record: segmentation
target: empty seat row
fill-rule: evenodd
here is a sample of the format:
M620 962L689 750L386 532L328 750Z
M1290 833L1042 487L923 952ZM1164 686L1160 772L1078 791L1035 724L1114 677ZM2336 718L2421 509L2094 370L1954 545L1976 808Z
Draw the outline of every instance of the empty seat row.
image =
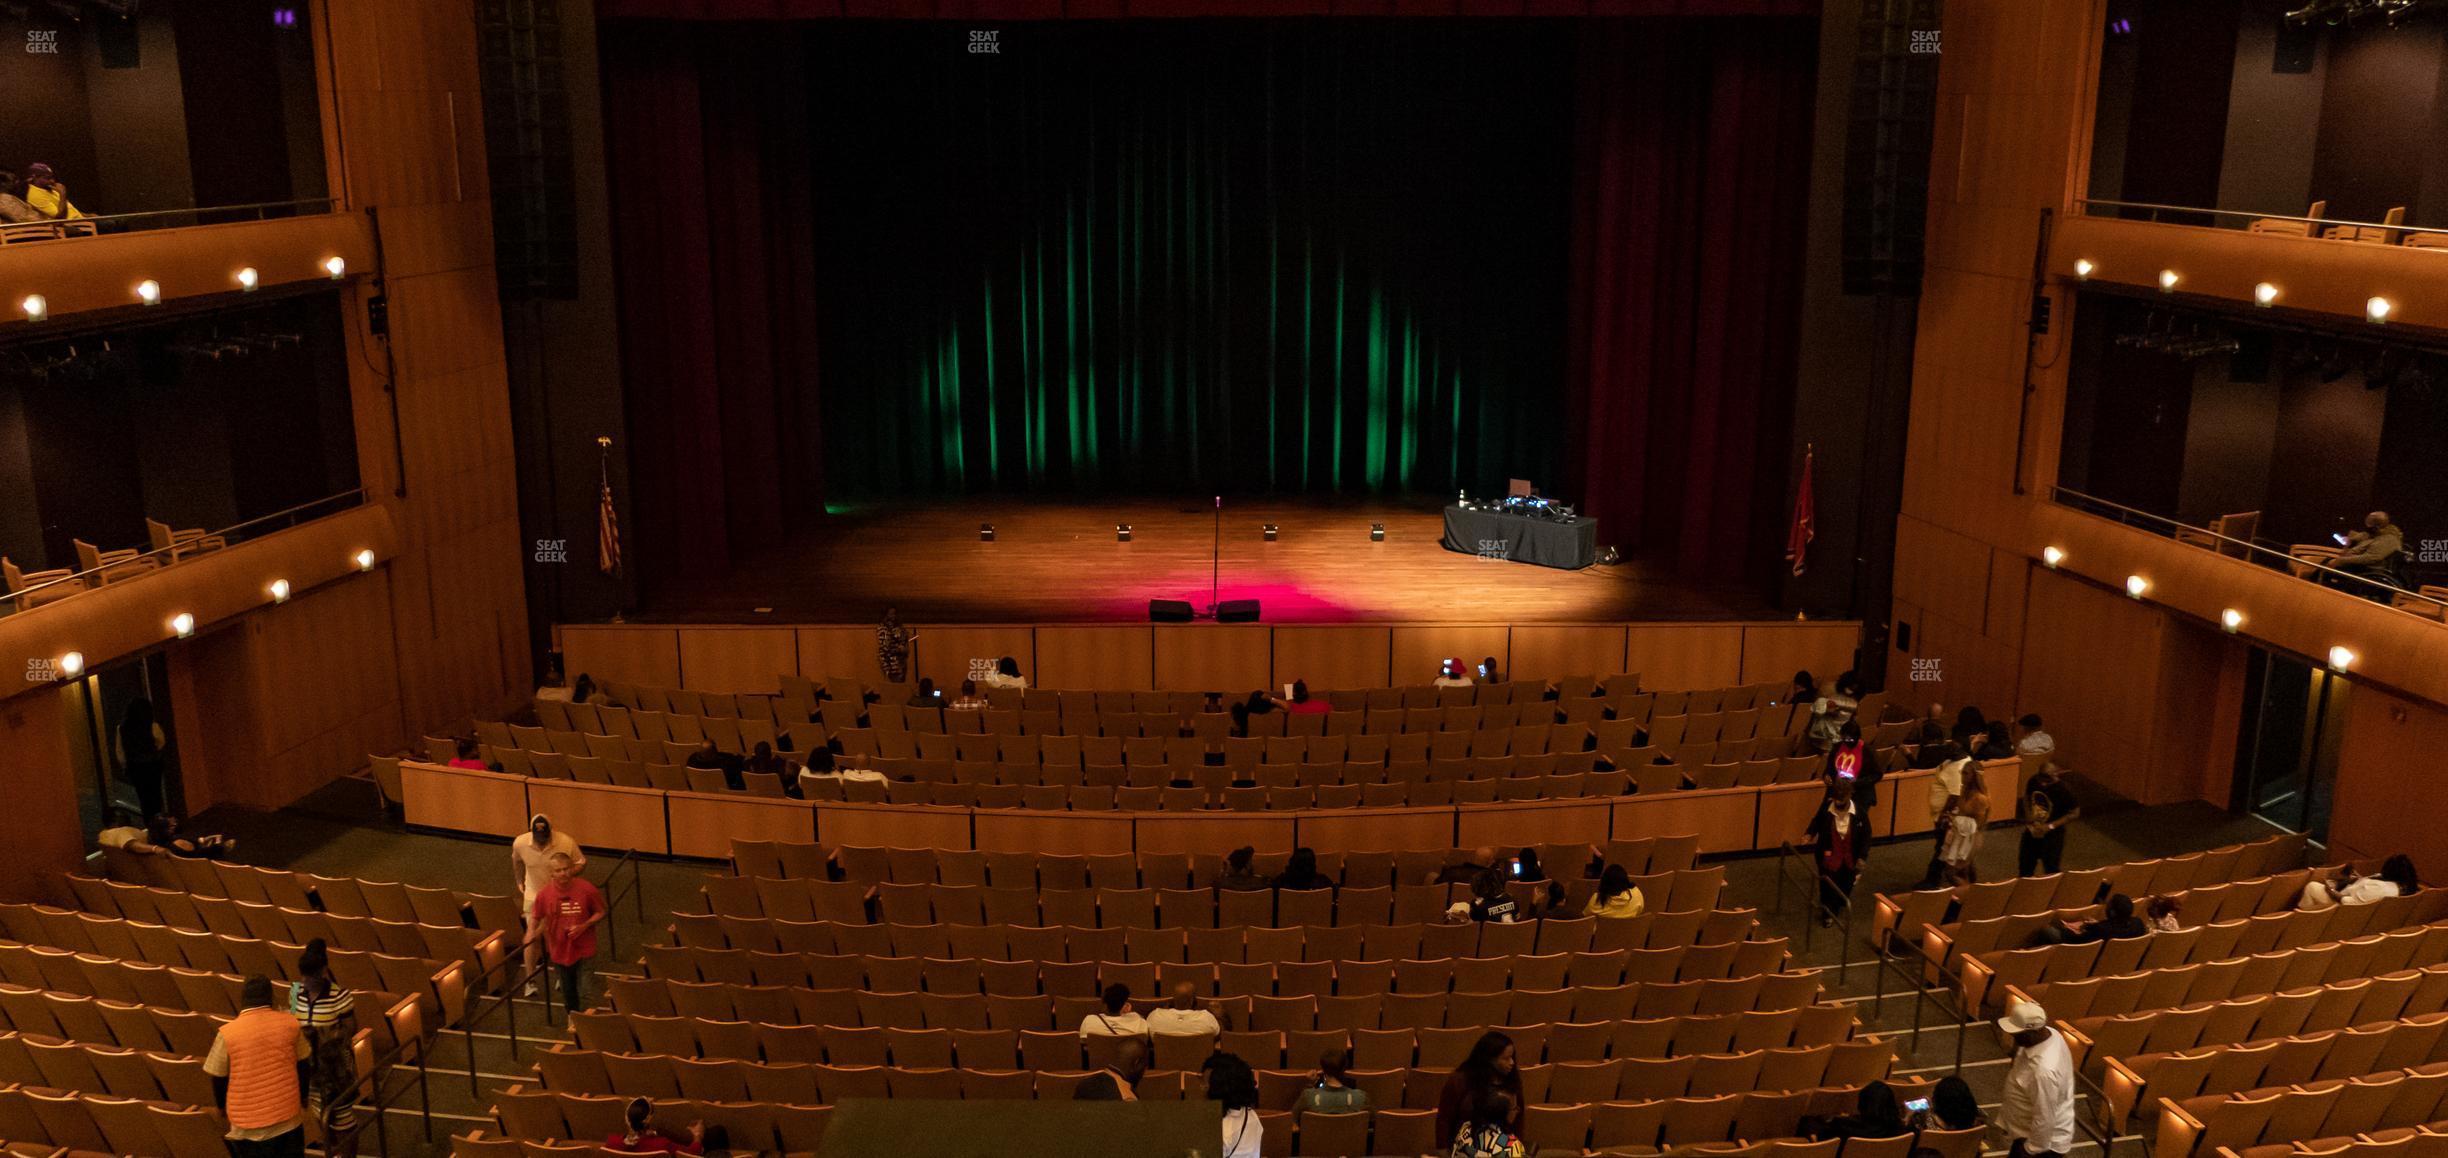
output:
M2122 1130L2136 1108L2164 1099L2180 1099L2264 1087L2323 1082L2409 1068L2448 1058L2442 1038L2448 1027L2448 1011L2342 1029L2279 1035L2176 1051L2109 1058L2103 1085L2103 1120Z
M2208 959L2022 985L1990 988L2017 991L2067 1019L2150 1010L2378 975L2448 961L2448 927L2436 922L2312 945L2260 950ZM2104 944L2099 964L2114 969L2129 960L2119 941Z
M191 1011L220 1018L237 1014L244 975L135 961L123 961L61 949L0 941L0 977L10 989L0 990L0 998L13 991L37 990L62 1003L91 999L127 1045L136 1044L126 1036L143 1032L140 1027L122 1016L129 1010ZM403 995L373 985L359 986L346 979L334 954L334 976L357 994L360 1024L374 1031L377 1052L387 1056L403 1041L422 1044L439 1026L425 1009L432 996ZM53 1009L62 1026L56 1036L88 1039L72 1027L87 1024L78 1014ZM22 1006L10 1006L12 1019L21 1012L36 1025L19 1022L16 1028L40 1031L38 1016ZM274 980L276 1000L285 999L285 981ZM351 974L364 970L363 962L349 966Z
M46 1086L0 1086L0 1136L15 1142L41 1143L79 1153L158 1156L166 1158L228 1158L225 1118L208 1102L195 1106L56 1090Z
M113 848L101 850L109 880L76 874L67 879L82 905L95 911L96 882L123 894L129 887L148 886L200 898L219 898L355 917L441 925L463 924L486 930L518 929L521 916L516 898L507 894L489 894L231 864L202 858L140 855Z
M289 980L304 940L284 938L266 929L243 932L179 928L108 915L14 903L0 903L0 930L12 939L120 959L182 964L217 972L258 973ZM340 932L358 922L380 925L369 918L332 918L325 914L295 914L273 909L285 916L320 919L336 976L354 988L356 979L378 978L375 988L414 992L423 988L390 983L407 977L402 969L420 970L429 979L455 966L463 978L495 976L512 949L506 933L481 933L461 927L411 926L419 936L382 942L366 948L353 930L344 940Z
M203 1056L99 1046L9 1031L0 1033L0 1083L45 1087L70 1092L167 1102L184 1106L215 1105L212 1081L203 1070Z
M116 956L127 956L113 948L119 934L101 927L93 918L130 921L129 927L155 926L301 944L314 939L324 940L329 947L388 954L465 960L480 971L497 962L515 934L502 930L482 930L457 922L442 924L395 921L207 897L139 886L87 887L78 892L83 909L72 916L84 920L102 950ZM13 906L0 909L0 925L13 933L23 930L24 909ZM35 908L37 922L58 922L67 911Z
M2448 965L2432 964L2424 967L2385 971L2376 975L2326 980L2307 986L2282 985L2270 990L2143 1011L2059 1020L2077 1063L2095 1076L2104 1060L2389 1021L2448 1008Z
M2222 1147L2240 1151L2269 1142L2412 1127L2439 1119L2443 1096L2448 1096L2448 1062L2436 1062L2411 1069L2349 1078L2160 1101L2154 1153L2159 1158L2194 1158Z

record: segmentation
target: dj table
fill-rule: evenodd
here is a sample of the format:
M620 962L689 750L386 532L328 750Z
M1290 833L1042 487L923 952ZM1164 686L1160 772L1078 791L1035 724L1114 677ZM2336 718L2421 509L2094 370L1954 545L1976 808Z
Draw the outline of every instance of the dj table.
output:
M1565 521L1448 504L1445 508L1443 546L1451 551L1566 569L1579 569L1593 565L1597 558L1597 519L1580 515Z

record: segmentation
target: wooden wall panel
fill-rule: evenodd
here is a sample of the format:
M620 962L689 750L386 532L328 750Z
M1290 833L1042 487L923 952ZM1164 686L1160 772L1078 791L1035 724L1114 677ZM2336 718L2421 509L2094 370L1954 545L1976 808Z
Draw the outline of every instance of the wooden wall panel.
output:
M2439 756L2448 750L2448 711L2366 686L2355 686L2346 698L2330 833L2334 859L2383 857L2403 851L2428 875L2439 871L2433 865L2448 865L2448 830L2443 829L2432 805L2448 785L2448 767Z
M393 654L393 603L387 573L359 575L247 617L234 629L251 634L250 646L233 654L246 657L252 670L254 714L244 733L254 740L252 758L241 779L224 783L225 799L257 808L281 808L318 789L339 770L361 766L368 754L393 750L403 738L400 727L401 686ZM223 726L234 721L199 720L198 726ZM247 678L247 672L229 672L224 678Z
M598 683L608 681L669 687L679 686L682 673L677 629L668 626L634 625L580 626L568 624L560 629L565 671L573 682L579 674L591 674Z
M2025 710L2041 713L2058 743L2057 761L2092 782L2137 799L2150 799L2149 763L2162 660L2163 614L2146 604L2059 575L2043 573L2033 578L2026 631L2034 644L2024 649L2021 682Z
M961 679L992 670L996 660L1007 655L1016 660L1024 677L1030 678L1032 687L1037 667L1032 629L1026 626L969 626L911 625L917 637L913 643L913 678L928 677L948 693L957 692Z
M1505 673L1509 679L1549 679L1573 675L1604 675L1624 672L1626 630L1621 625L1515 625L1510 632L1511 670Z
M532 812L550 817L557 832L567 832L585 848L669 855L670 849L663 791L610 785L584 785L569 781L530 779L527 800Z
M826 844L877 847L964 849L972 847L970 810L964 808L878 804L825 804L818 807L818 840Z
M1815 783L1773 786L1759 790L1755 839L1757 844L1774 849L1789 841L1799 847L1804 844L1804 833L1826 795L1824 786ZM1873 825L1874 836L1882 837L1889 835L1883 826Z
M1854 658L1860 635L1859 623L1845 621L1743 626L1740 683L1784 683L1798 670L1807 670L1823 681L1832 680L1835 674L1855 667ZM1633 665L1639 665L1637 644L1633 646Z
M28 294L42 293L52 317L61 319L82 311L125 308L132 304L132 287L147 278L159 283L164 301L231 291L237 264L257 267L262 288L326 279L321 262L338 255L354 270L372 270L375 247L371 227L360 214L336 213L265 221L174 229L150 229L77 239L73 244L12 245L0 269L0 302L6 302L10 321L22 320L18 305Z
M779 691L779 676L799 671L796 634L791 628L763 628L692 626L678 629L681 687L708 692L773 694Z
M1390 642L1388 627L1348 626L1331 627L1281 626L1273 628L1273 674L1267 685L1276 686L1304 679L1314 693L1339 688L1368 688L1388 686L1391 682L1388 661Z
M1580 801L1527 801L1468 806L1457 810L1456 847L1496 846L1505 850L1541 843L1587 842L1599 844L1610 838L1613 806L1603 797ZM1553 872L1565 866L1551 866Z
M1036 673L1032 686L1054 689L1089 690L1153 690L1151 627L1144 625L1093 626L1051 625L1035 628Z
M1621 671L1639 673L1644 689L1679 690L1722 687L1743 682L1744 628L1734 625L1664 626L1643 624L1626 628L1625 657Z
M1132 852L1134 835L1132 813L1034 811L1025 809L978 810L974 815L974 830L977 849L992 852L1026 852L1082 855Z
M61 875L78 868L87 850L83 842L78 787L71 770L81 711L70 714L71 687L52 683L35 692L0 702L0 774L8 785L10 855L0 861L0 894L17 901L64 901Z
M1509 679L1515 676L1511 650L1511 628L1501 624L1468 625L1397 626L1390 629L1390 682L1396 684L1422 684L1432 682L1443 659L1458 657L1473 665L1490 656L1497 658L1501 674Z
M1723 789L1719 790L1676 792L1620 798L1615 803L1611 837L1618 839L1694 834L1699 837L1699 851L1704 853L1751 850L1756 810L1757 789Z
M403 815L408 825L509 837L526 830L531 817L526 789L533 781L517 777L405 761L402 766ZM591 843L586 834L580 833L581 843ZM556 826L566 819L555 812Z
M806 802L749 796L735 793L710 794L689 792L666 793L672 855L713 859L729 859L733 840L762 840L806 843L816 840L815 808Z
M1153 626L1155 688L1170 691L1220 691L1233 695L1268 686L1271 681L1271 628L1264 625L1197 624Z
M1300 815L1296 831L1297 843L1321 850L1418 850L1454 848L1455 809L1426 807L1310 811Z
M799 675L819 682L834 677L857 679L873 685L885 682L877 660L875 628L870 625L796 628Z
M1261 853L1287 852L1295 847L1296 813L1143 813L1137 814L1135 840L1141 853L1223 853L1246 845Z

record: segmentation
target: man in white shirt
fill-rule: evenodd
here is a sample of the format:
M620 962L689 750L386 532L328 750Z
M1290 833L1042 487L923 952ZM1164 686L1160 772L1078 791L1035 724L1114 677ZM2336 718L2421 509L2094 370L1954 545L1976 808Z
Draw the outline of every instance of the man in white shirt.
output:
M1168 1003L1145 1014L1144 1023L1152 1035L1181 1035L1188 1036L1221 1034L1220 1023L1213 1013L1199 1007L1194 986L1189 982L1181 982L1172 987Z
M1078 1029L1082 1039L1098 1036L1115 1037L1143 1037L1150 1031L1147 1023L1135 1012L1129 1000L1131 990L1125 985L1117 983L1106 986L1102 993L1103 1012L1087 1014Z
M2053 737L2042 729L2042 718L2036 714L2025 714L2017 723L2022 734L2015 744L2017 754L2021 756L2046 755L2053 753L2055 745Z
M2010 1158L2037 1158L2066 1154L2075 1143L2075 1084L2070 1052L2061 1035L2049 1029L2046 1011L2034 1002L2016 1001L1996 1024L2012 1044L2013 1055L1995 1124L2010 1141Z
M531 913L538 893L553 882L551 860L556 855L567 856L574 869L582 870L586 862L582 849L570 834L557 830L545 814L532 815L529 830L512 840L511 851L514 879L520 897L522 914ZM539 967L543 953L541 940L530 939L524 946L526 968L531 972ZM532 996L537 990L532 980L525 991Z

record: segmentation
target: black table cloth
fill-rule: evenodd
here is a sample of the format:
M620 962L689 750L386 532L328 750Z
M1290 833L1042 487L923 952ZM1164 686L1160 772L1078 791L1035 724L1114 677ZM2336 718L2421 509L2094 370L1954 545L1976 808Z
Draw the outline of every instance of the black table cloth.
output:
M1452 551L1566 569L1579 569L1595 564L1597 555L1597 520L1588 516L1559 521L1449 505L1445 507L1443 546Z

